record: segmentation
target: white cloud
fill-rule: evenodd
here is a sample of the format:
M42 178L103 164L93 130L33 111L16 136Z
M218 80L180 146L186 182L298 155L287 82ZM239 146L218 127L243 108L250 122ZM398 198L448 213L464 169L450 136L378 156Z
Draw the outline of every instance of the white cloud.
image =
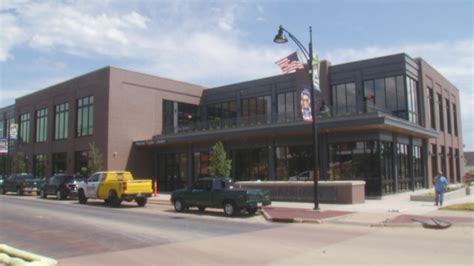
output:
M23 41L24 35L22 31L18 25L17 26L17 21L16 17L10 14L6 13L0 13L0 61L4 61L11 57L10 50Z

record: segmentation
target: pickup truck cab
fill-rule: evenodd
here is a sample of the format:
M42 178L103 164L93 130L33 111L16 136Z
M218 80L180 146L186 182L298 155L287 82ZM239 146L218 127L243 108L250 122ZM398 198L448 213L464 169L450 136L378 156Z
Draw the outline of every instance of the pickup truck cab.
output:
M151 180L135 180L130 172L126 171L106 171L102 172L93 173L85 182L79 182L77 186L78 200L80 204L86 204L88 199L103 199L106 204L112 207L118 207L124 200L129 202L135 200L138 206L142 207L146 205L148 197L151 197L152 189L152 185Z
M174 191L171 196L170 200L177 212L181 212L188 209L190 207L198 207L199 211L204 211L206 207L215 208L223 208L225 216L233 216L245 210L250 214L255 214L259 207L272 204L271 203L268 190L260 189L234 189L230 178L201 178L188 188Z
M8 178L4 180L0 187L0 193L5 194L8 192L16 192L17 195L22 196L25 192L30 193L38 193L38 188L43 185L45 181L41 179L35 178L31 174L23 173L18 173L16 174L11 174Z

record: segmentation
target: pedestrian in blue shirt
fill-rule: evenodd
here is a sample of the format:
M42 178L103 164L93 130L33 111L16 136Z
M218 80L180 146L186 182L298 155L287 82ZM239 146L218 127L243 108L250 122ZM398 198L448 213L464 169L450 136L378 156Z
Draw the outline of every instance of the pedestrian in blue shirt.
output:
M443 175L441 171L440 171L436 177L435 176L434 184L436 196L436 201L435 205L438 206L442 206L443 204L443 199L444 193L447 187L448 183L447 179Z

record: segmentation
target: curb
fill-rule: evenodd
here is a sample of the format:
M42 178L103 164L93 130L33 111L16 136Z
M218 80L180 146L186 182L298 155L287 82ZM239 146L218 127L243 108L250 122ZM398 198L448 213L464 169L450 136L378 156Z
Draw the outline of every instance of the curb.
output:
M165 200L148 200L147 202L148 204L161 205L166 205L171 206L171 203L169 201Z
M266 220L271 222L288 223L305 223L320 224L324 223L323 220L319 219L314 219L294 218L274 218L263 209L261 210L262 214Z

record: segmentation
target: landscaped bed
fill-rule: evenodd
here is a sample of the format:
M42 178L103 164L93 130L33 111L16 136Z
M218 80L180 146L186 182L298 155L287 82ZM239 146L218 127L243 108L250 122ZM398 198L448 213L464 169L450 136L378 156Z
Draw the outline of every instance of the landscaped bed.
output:
M452 210L469 211L474 211L474 203L464 203L462 204L458 204L446 206L441 208L443 210Z

